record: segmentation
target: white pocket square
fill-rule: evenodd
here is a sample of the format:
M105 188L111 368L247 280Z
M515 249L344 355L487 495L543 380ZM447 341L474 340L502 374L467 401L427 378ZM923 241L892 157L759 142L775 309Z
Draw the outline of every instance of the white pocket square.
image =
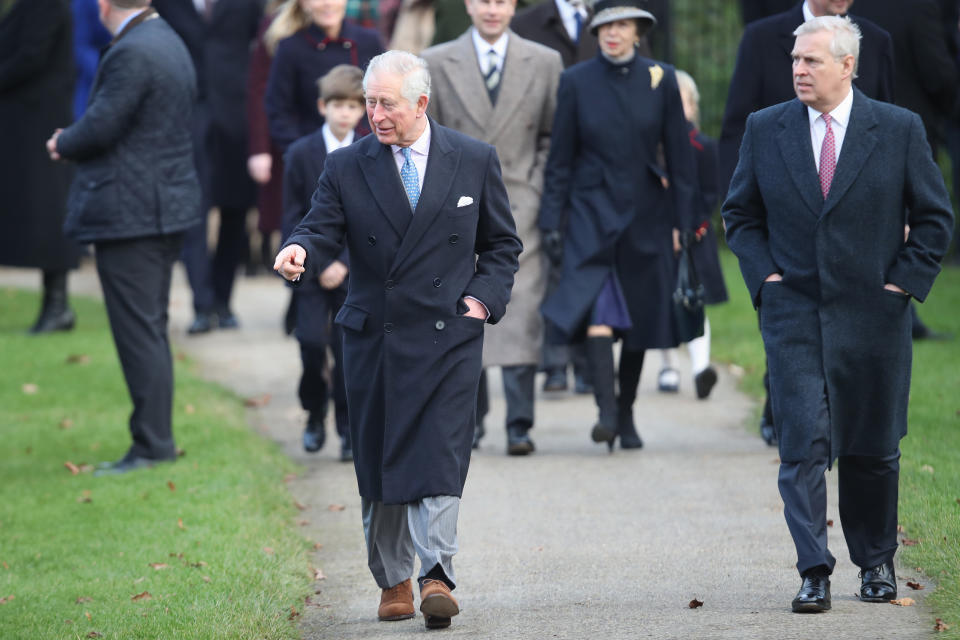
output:
M457 203L457 208L468 206L473 203L473 198L469 196L461 196Z

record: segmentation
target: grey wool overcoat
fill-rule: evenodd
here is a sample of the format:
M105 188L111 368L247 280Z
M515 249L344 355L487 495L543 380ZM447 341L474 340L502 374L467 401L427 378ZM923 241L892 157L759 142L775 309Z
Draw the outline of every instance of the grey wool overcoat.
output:
M304 282L314 278L339 255L344 244L349 248L351 270L346 300L335 320L343 329L344 371L355 465L361 497L390 504L405 503L436 495L461 496L470 460L485 322L465 316L464 296L472 296L487 305L491 325L504 317L522 245L516 235L495 149L430 121L431 140L422 190L416 210L412 213L390 148L370 135L328 156L308 213L286 242L306 248Z
M807 107L796 99L756 112L749 117L739 159L723 209L729 246L739 258L741 270L752 299L760 311L761 330L768 360L771 392L782 461L801 461L808 455L814 426L825 387L830 417L832 455L879 456L893 454L906 431L912 353L909 296L884 289L885 282L895 284L923 302L940 270L939 263L949 243L952 218L949 199L939 170L933 161L920 117L904 109L872 100L854 87L853 106L828 197L823 199L813 153ZM783 281L763 283L770 273L782 273ZM910 225L909 239L904 239L905 223Z
M539 363L542 340L542 319L539 308L546 286L546 267L541 250L537 219L556 101L557 86L563 69L560 55L555 51L509 32L506 55L495 104L492 104L482 76L471 34L469 30L456 40L426 49L421 55L429 64L433 90L427 110L437 122L495 146L502 165L503 176L518 234L524 246L513 290L510 311L503 321L486 331L483 359L486 366L529 365Z

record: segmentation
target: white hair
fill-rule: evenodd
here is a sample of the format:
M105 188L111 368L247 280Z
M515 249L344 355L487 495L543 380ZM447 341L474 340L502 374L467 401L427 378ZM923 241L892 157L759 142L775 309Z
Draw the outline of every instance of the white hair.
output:
M369 79L373 76L380 73L389 73L402 76L401 95L414 106L422 95L430 98L431 82L427 62L423 59L406 51L396 50L389 50L373 58L368 65L363 80L363 89L366 94Z
M689 119L699 128L699 111L700 95L695 81L691 75L685 71L676 68L675 73L681 98L685 95L689 97L693 103L694 108L694 112Z
M832 34L829 50L836 61L840 61L848 55L852 55L854 59L854 69L853 78L857 77L857 71L859 63L860 43L862 35L858 26L847 17L833 16L822 16L813 18L803 23L793 32L794 36L806 35L824 31Z

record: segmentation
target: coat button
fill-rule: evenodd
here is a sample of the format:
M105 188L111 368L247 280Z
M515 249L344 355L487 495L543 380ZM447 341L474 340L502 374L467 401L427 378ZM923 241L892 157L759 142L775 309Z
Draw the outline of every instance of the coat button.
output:
M346 49L350 49L352 46L352 42L348 40L343 42L343 47Z
M326 46L326 44L321 42L317 44L317 49L321 51L325 50Z
M436 277L433 281L433 286L437 288L441 287L442 283L441 279Z
M368 236L367 241L370 246L375 246L377 242L377 241L376 237L372 235Z
M444 329L445 325L444 321L440 320L436 321L435 326L436 330L440 331Z
M451 234L448 239L449 243L453 245L457 244L459 238L458 234Z
M393 289L395 285L395 281L391 280L387 280L385 284L385 289L389 290Z
M389 322L385 323L384 322L383 328L385 333L391 333L393 329L393 324Z

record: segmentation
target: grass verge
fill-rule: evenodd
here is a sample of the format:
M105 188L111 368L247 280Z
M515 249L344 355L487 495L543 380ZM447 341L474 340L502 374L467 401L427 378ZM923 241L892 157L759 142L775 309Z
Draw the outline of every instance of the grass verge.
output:
M297 470L274 445L248 429L240 400L192 375L183 362L177 362L174 421L178 444L186 453L178 462L120 476L93 478L89 464L121 457L129 445L127 421L131 407L101 303L89 300L73 300L80 322L74 332L37 338L23 335L38 306L37 294L0 288L0 430L3 436L0 482L0 639L110 638L193 639L219 638L284 639L300 637L292 621L309 591L308 545L294 527L295 505L284 484L284 476ZM80 470L72 474L68 462Z
M960 639L960 267L945 268L926 302L918 307L924 321L933 328L954 335L950 342L915 342L909 414L909 435L901 442L902 450L899 513L906 544L901 547L901 562L906 566L915 567L938 582L936 590L925 600L949 628L937 637ZM709 313L713 335L713 356L717 360L735 363L745 369L741 388L757 397L763 397L762 378L764 370L764 355L755 315L734 257L728 250L722 250L721 256L731 300L727 304L710 308ZM911 596L910 589L901 583L899 597Z

